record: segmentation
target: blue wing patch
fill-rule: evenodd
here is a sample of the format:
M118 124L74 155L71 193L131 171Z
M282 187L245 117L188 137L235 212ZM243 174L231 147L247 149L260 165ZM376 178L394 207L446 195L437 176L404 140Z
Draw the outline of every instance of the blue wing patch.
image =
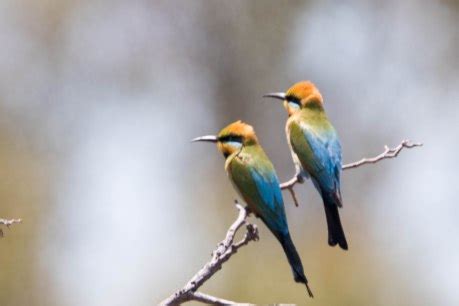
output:
M312 175L316 182L315 184L320 186L320 189L329 192L334 192L339 191L340 186L341 160L341 147L335 130L331 130L326 132L319 136L315 132L308 128L302 127L303 133L313 153L314 157L312 161L316 173Z
M262 173L258 170L251 167L250 172L252 177L256 185L257 190L264 205L259 207L261 211L263 220L267 223L269 227L281 232L288 232L288 228L284 209L284 205L278 179L274 172L266 172Z

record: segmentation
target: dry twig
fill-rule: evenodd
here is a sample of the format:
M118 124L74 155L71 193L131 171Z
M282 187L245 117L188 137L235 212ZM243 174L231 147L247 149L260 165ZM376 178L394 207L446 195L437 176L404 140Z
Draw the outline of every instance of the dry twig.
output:
M366 164L374 164L384 159L389 159L397 157L404 147L408 149L422 146L424 145L421 143L413 143L408 140L404 140L396 147L391 149L386 144L384 152L377 156L372 158L364 158L359 161L343 165L342 169L345 170L359 167Z
M3 225L9 228L12 225L16 223L20 223L23 221L20 219L9 219L11 220L5 219L1 219L0 217L0 226ZM4 235L3 231L0 227L0 237L3 237Z
M213 251L211 260L199 271L191 279L185 286L160 303L160 305L178 305L187 301L194 300L215 305L221 305L238 304L235 302L222 299L198 292L199 287L219 270L225 262L229 260L231 256L237 252L239 248L247 244L251 241L255 241L259 239L257 227L253 224L247 223L246 219L249 213L247 210L236 202L236 208L239 210L239 214L236 220L230 227L227 232L225 239L218 244L216 250ZM245 223L247 231L244 236L240 241L233 243L235 235L239 228L241 228Z
M342 166L342 170L346 170L356 168L366 164L374 164L384 159L389 159L397 157L403 148L411 149L409 148L419 147L423 145L422 143L413 143L408 140L403 140L398 146L394 148L389 148L386 144L384 152L377 156L372 158L364 158L356 162L346 164ZM280 184L280 188L283 190L287 189L291 193L295 206L299 206L293 187L298 183L302 183L303 181L301 175L297 174L288 181Z

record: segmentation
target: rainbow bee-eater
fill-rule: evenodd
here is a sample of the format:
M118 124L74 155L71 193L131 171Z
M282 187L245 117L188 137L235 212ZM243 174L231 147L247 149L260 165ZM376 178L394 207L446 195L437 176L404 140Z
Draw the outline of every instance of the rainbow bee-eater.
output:
M291 267L295 281L306 285L309 296L313 297L303 270L302 262L297 252L290 235L278 178L274 168L271 162L260 145L254 130L251 126L240 121L237 121L222 129L217 136L204 136L193 139L193 141L203 141L216 143L219 151L222 153L225 159L225 169L236 190L247 204L250 211L260 218L281 244Z
M341 147L337 133L326 115L322 96L314 84L308 81L303 81L295 84L285 92L271 93L264 96L282 100L288 115L286 126L286 132L288 141L296 167L298 177L310 177L315 187L323 199L328 229L328 244L332 246L339 245L342 249L347 250L348 246L340 219L338 208L342 206L342 199L340 189L340 177L342 166Z

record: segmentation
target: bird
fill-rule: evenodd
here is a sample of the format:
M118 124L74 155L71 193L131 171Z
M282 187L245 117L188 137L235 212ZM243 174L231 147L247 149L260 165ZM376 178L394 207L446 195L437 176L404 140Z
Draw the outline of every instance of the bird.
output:
M341 145L336 131L325 113L323 98L316 86L311 81L301 81L293 85L285 92L266 93L264 97L277 99L282 101L288 115L285 129L288 142L296 168L297 177L301 180L303 177L310 178L322 198L324 206L328 230L328 245L333 246L338 245L344 250L348 250L348 245L340 218L338 208L341 208L343 203L340 188L340 178L342 167L342 160Z
M259 143L253 127L240 121L236 121L222 129L217 136L211 135L194 138L191 142L207 142L216 143L218 149L223 155L225 159L225 169L235 189L246 203L250 212L254 213L256 217L260 218L280 243L286 255L296 282L304 284L310 297L314 297L304 273L302 262L291 238L288 225L278 177L270 160Z

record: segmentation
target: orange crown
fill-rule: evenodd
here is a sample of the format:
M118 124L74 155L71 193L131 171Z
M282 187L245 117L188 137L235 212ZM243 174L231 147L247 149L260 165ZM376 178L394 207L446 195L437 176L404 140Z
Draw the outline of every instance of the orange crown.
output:
M303 103L305 103L310 100L315 100L319 102L321 104L323 104L323 99L319 91L315 85L312 82L308 81L302 81L297 83L296 83L287 90L286 95L288 97L293 97L299 100Z
M221 130L218 135L218 138L222 138L227 136L231 136L240 137L242 138L244 144L256 143L258 140L256 136L255 132L252 126L243 122L240 120L230 124Z

